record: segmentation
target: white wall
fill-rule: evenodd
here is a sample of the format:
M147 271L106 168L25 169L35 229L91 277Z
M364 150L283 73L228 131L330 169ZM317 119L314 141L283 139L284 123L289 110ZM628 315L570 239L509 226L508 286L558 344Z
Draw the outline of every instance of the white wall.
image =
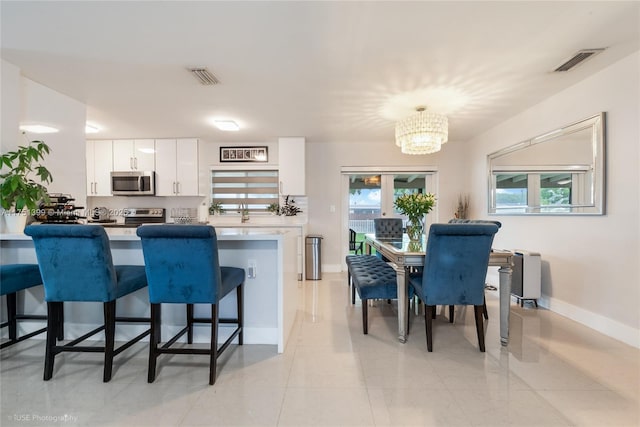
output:
M76 197L78 206L84 206L86 191L86 153L85 132L86 110L85 105L60 93L21 76L19 68L2 60L2 77L1 81L2 103L1 117L2 153L26 144L33 140L42 140L50 146L51 152L42 163L50 170L54 182L47 186L50 193L60 192L69 193ZM22 123L30 123L47 124L60 130L57 134L21 134L18 127Z
M468 142L471 163L472 216L476 218L487 217L486 155L496 150L603 111L607 112L606 183L606 216L490 216L504 223L495 240L497 247L524 249L541 253L543 264L542 288L543 304L555 311L632 345L640 348L640 218L639 132L640 102L640 53L636 52L606 69L563 91Z
M45 160L44 164L52 174L53 181L48 187L49 193L69 193L76 198L76 205L85 207L86 201L86 139L85 135L86 109L84 104L58 92L26 78L21 77L21 89L22 109L20 121L47 124L59 129L59 133L45 134L25 134L26 139L20 144L33 140L43 140L51 148L51 152Z

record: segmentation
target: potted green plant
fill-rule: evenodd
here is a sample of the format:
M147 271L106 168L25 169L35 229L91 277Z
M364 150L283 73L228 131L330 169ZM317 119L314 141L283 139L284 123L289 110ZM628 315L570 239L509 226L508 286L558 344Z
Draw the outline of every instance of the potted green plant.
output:
M212 215L219 214L219 215L224 213L224 208L223 208L221 203L219 202L212 202L209 207L209 214Z
M436 199L434 195L430 193L408 193L400 196L395 200L394 205L397 210L408 217L406 225L406 232L412 242L420 240L423 233L423 217L432 210L435 205Z
M272 203L267 206L267 211L269 212L273 215L279 215L280 213L280 207L278 203Z
M47 190L44 184L50 184L53 180L49 170L41 163L50 151L50 147L42 141L35 140L24 146L20 146L14 151L10 151L0 157L0 166L3 171L0 175L0 189L1 205L4 211L5 221L9 232L21 232L24 228L29 210L34 212L39 206L39 202L49 202ZM34 174L40 182L33 179Z

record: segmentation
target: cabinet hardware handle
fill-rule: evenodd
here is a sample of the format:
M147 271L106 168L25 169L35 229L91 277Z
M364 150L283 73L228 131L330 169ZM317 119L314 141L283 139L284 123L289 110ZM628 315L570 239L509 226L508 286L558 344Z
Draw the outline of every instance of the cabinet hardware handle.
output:
M130 157L130 169L134 169L133 164L133 157Z
M97 189L97 182L95 182L93 183L94 187L94 194L98 194Z
M138 170L136 169L138 169L137 161L137 157L134 157L134 169Z
M180 182L177 182L176 185L176 194L180 194Z
M176 182L173 182L173 194L176 194Z

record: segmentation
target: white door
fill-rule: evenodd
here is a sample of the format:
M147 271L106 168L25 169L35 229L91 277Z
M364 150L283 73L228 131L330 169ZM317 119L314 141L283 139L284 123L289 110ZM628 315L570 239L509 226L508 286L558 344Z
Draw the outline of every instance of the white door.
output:
M146 139L142 140L134 140L134 151L133 155L134 159L134 170L141 171L155 171L155 141L152 139Z
M94 190L94 196L111 196L111 173L113 166L113 162L112 141L108 140L102 140L98 141L94 141Z
M113 140L113 163L114 171L127 171L134 170L134 162L133 157L134 147L134 140Z

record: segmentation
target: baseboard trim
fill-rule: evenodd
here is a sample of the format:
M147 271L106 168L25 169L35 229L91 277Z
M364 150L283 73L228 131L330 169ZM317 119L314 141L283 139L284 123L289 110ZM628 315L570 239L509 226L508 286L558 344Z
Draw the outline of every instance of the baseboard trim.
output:
M581 308L557 299L547 297L543 295L538 301L539 305L552 311L586 326L612 338L616 339L636 348L640 348L640 330L616 321L604 316Z

